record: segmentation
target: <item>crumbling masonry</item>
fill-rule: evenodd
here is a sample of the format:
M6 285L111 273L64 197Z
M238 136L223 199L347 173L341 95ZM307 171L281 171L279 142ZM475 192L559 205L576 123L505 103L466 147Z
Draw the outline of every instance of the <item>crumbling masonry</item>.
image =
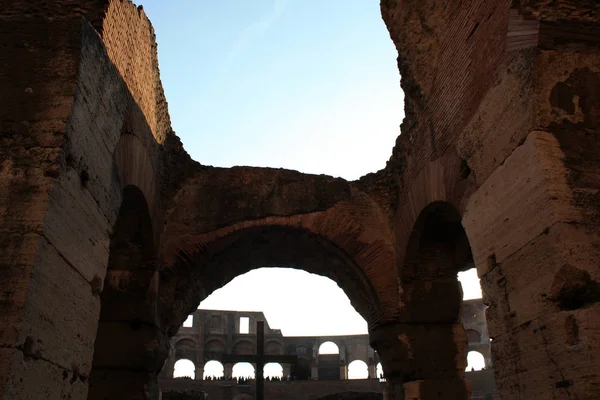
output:
M594 0L381 0L381 13L398 51L398 65L406 100L406 120L386 168L353 182L268 168L214 168L192 161L172 131L160 80L153 29L142 9L122 0L7 0L0 5L0 128L1 132L0 197L0 399L142 399L157 396L156 378L167 356L168 340L203 298L238 275L265 265L291 266L336 279L369 325L370 341L380 357L387 378L387 399L464 399L468 396L464 378L467 337L460 321L461 290L455 273L475 265L482 280L497 386L503 399L595 399L600 397L600 142L596 137L600 116L599 4Z

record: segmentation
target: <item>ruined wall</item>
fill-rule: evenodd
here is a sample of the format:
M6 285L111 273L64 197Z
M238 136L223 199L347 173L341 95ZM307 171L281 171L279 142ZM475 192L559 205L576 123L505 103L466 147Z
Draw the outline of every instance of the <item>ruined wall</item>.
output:
M2 134L4 138L3 168L5 172L3 209L5 233L2 237L6 272L2 274L3 283L2 314L10 317L1 324L0 398L33 398L86 397L100 307L99 293L102 289L109 252L109 239L120 206L122 188L130 183L140 187L146 196L155 216L159 216L157 174L159 153L154 137L143 112L129 93L128 86L109 58L100 36L81 16L86 16L98 27L98 19L107 7L101 2L79 6L68 2L55 7L42 2L12 3L2 13L2 36L6 69L0 80L7 104L3 105ZM131 135L123 141L122 134ZM147 61L153 67L150 55Z
M212 168L193 163L170 128L166 104L159 78L154 32L142 10L127 1L27 2L12 1L0 13L4 68L0 75L2 148L0 212L2 251L0 349L0 398L85 397L112 234L125 186L139 187L148 206L158 262L148 269L161 266L159 298L158 274L144 290L154 314L150 326L172 335L204 296L250 268L273 264L300 267L336 279L369 323L372 343L381 355L388 379L389 398L435 398L441 387L448 398L466 398L463 374L467 336L458 320L459 306L455 281L438 285L438 277L474 262L483 281L497 383L504 398L596 398L600 377L598 366L598 286L600 165L596 162L599 99L598 2L589 1L381 1L382 14L399 54L398 64L406 97L406 119L387 168L356 182L265 168ZM454 210L462 221L445 221L443 213L431 213L441 228L464 226L470 247L454 241L434 243L449 256L439 260L439 272L424 258L405 259L414 241L419 248L422 215L433 203ZM140 337L135 342L149 351L125 354L150 372L147 381L134 382L145 395L160 357L161 338ZM129 287L128 271L111 272L111 285ZM417 304L435 304L415 322L407 310ZM418 287L436 290L412 290L409 271L427 271Z
M156 142L163 143L171 132L170 120L166 101L160 77L158 61L157 46L154 30L142 7L128 1L110 1L103 23L102 38L109 57L126 83L129 90L134 100L142 111Z
M72 378L74 363L79 363L79 358L65 357L59 345L68 339L75 348L89 346L92 337L74 338L53 304L77 302L77 295L64 291L57 297L57 291L66 281L79 288L88 286L63 259L48 234L45 221L49 201L57 194L54 188L65 161L62 149L78 69L81 23L79 19L58 19L51 23L37 19L23 23L17 18L3 16L0 25L2 47L3 71L0 77L0 89L3 94L0 114L2 143L2 150L0 214L2 230L2 254L0 284L3 288L0 297L0 397L14 398L17 392L29 397L35 393L58 397L65 392L84 397L86 387L76 377L73 382L63 379L63 373ZM92 300L84 306L83 313L94 312L95 307ZM28 384L29 380L39 382L36 390Z
M408 243L408 233L422 210L433 201L451 202L461 213L489 308L487 313L497 380L502 398L590 398L596 391L599 377L594 358L596 338L598 307L595 298L598 246L595 197L598 168L588 150L596 148L597 102L598 29L591 26L597 20L598 6L589 2L522 2L498 1L440 2L382 1L382 13L399 53L399 65L407 98L407 116L391 162L400 170L404 186L399 197L399 251Z

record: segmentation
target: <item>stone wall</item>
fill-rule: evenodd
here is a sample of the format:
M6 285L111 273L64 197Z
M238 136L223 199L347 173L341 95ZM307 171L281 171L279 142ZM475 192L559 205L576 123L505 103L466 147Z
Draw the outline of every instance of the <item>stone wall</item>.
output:
M598 397L599 289L599 189L598 141L600 61L599 5L592 1L486 1L381 0L382 16L399 53L398 64L406 97L406 118L387 168L355 182L266 168L211 168L192 161L171 129L158 71L154 32L142 9L122 0L26 2L12 0L0 12L3 71L0 75L1 168L0 177L1 266L0 329L0 398L85 398L92 366L102 364L92 349L108 340L99 321L119 324L121 351L100 353L122 358L107 366L120 371L101 386L114 391L104 397L143 398L157 394L155 377L165 357L166 336L172 336L200 300L238 275L267 264L300 268L335 279L368 322L371 343L380 356L387 376L387 398L467 398L463 372L468 339L460 320L460 290L454 274L475 265L482 280L497 381L503 398L565 399ZM148 225L127 241L120 230L142 210ZM131 267L125 263L142 237L153 253ZM138 208L122 206L132 191L138 194ZM125 293L113 305L105 299L118 292ZM136 374L122 372L135 365ZM143 320L134 316L143 309Z

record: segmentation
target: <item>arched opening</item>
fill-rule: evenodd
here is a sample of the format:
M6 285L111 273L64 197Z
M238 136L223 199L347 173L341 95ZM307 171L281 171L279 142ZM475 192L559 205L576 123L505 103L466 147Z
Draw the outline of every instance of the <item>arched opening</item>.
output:
M478 299L482 299L482 291L480 282L477 271L474 267L467 270L458 272L458 279L461 284L463 292L463 300Z
M331 341L329 341L322 343L319 347L318 354L320 355L324 355L339 354L339 348L335 343Z
M368 323L381 319L381 306L377 295L365 273L355 261L339 248L321 236L311 233L304 229L276 226L264 226L239 230L208 244L196 247L189 251L180 253L173 265L161 271L161 304L167 305L170 309L162 314L164 324L175 334L186 316L209 295L227 284L237 277L262 267L289 268L297 269L328 278L337 283L344 291L352 306Z
M485 369L486 365L485 364L485 360L484 356L480 353L476 351L470 351L467 356L468 365L467 366L466 371L479 371L483 369Z
M368 365L364 361L360 360L353 360L348 366L348 379L368 379L369 377Z
M224 377L224 367L222 363L218 361L214 360L209 360L211 361L206 362L204 366L204 370L203 377L204 380L208 380L219 379Z
M226 343L220 339L211 339L206 342L204 346L204 354L207 359L220 359L222 355L226 353Z
M168 345L156 320L158 277L155 262L155 253L151 220L145 198L141 191L133 186L127 186L123 191L123 199L111 237L109 258L105 280L100 287L101 310L96 339L88 395L88 399L125 398L143 397L156 390L156 375L167 353Z
M412 352L411 361L388 374L387 378L405 382L445 379L448 385L447 389L440 386L439 390L454 393L455 398L467 398L467 392L464 380L464 372L466 367L467 339L461 317L463 293L458 277L459 273L473 268L473 259L468 239L461 222L461 215L451 204L443 202L435 202L426 207L419 216L416 222L406 250L405 262L400 273L402 285L403 320L407 323L405 335L408 346Z
M195 379L195 367L194 363L190 360L186 359L180 359L175 363L174 367L173 378L186 378Z
M232 377L235 379L255 379L255 370L254 366L250 363L246 362L239 362L234 365L232 371Z
M315 327L330 326L337 329L345 323L330 324L343 313L333 311L323 314L323 323L312 318L335 301L329 290L341 293L343 306L350 309L356 316L360 330L318 332L312 331L281 331L286 336L320 336L346 334L365 334L365 342L368 347L367 324L363 316L375 321L382 313L378 298L363 270L340 249L323 239L301 228L271 227L247 228L220 239L207 246L195 248L194 253L181 254L176 265L166 271L165 284L161 286L161 302L175 308L171 316L191 313L189 298L201 300L208 292L213 294L199 305L201 310L234 310L243 311L231 320L235 322L248 311L265 311L271 324L279 314L298 321L297 327L305 328L311 325L306 323L313 319ZM298 362L283 365L283 375L299 379L340 379L344 365L339 356L340 349L333 343L334 351L313 350L311 344L298 347L306 350L306 357L299 357ZM252 334L242 336L236 329L234 341L228 343L227 351L234 355L256 355L256 345ZM267 336L265 343L265 352L272 355L281 354L285 347ZM298 295L283 293L279 296L273 294L270 288L282 288L284 282L289 283L291 287L303 289ZM273 312L252 306L254 300L264 295L270 296L264 303L280 307ZM284 280L275 278L281 271L289 269L298 274L298 278ZM312 307L309 302L318 297L317 293L327 293L319 302ZM323 283L313 284L301 280L307 277L319 279ZM221 298L222 302L212 302L231 287L237 288ZM243 279L254 275L261 276L251 283ZM247 376L251 371L239 372L231 376ZM178 271L187 271L185 277L177 277ZM319 356L319 364L313 363L312 357ZM233 304L234 299L244 299L243 303ZM251 288L245 299L242 293ZM170 285L181 278L179 285ZM305 312L308 320L301 320ZM300 300L297 306L293 306L296 299ZM180 326L174 321L170 326ZM280 327L276 324L266 328ZM307 297L307 288L312 294ZM224 330L229 325L223 322ZM245 361L237 356L236 361ZM255 327L251 326L251 332L255 332ZM205 323L210 324L210 316Z
M271 380L275 379L279 379L279 380L283 378L283 368L281 364L277 363L267 363L264 367L264 377Z
M175 350L179 352L186 352L193 351L197 349L197 345L195 341L191 339L187 338L179 340L175 343Z
M376 367L376 373L377 377L380 381L384 381L385 379L385 378L382 365L381 363L378 363Z
M264 350L266 355L280 355L284 354L284 345L280 341L270 340L272 341L267 341L265 344L265 348Z
M466 332L469 345L470 344L476 344L481 342L481 335L477 330L473 329L467 329Z
M256 347L254 343L248 340L241 340L236 343L235 344L233 348L233 354L242 355L251 355L256 354Z

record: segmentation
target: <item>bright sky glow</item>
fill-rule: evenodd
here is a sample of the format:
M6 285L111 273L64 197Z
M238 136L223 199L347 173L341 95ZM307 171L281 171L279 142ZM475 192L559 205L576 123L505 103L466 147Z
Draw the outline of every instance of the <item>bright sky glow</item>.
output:
M190 377L191 379L195 379L195 367L192 361L185 359L180 359L175 363L173 376L174 378L183 377Z
M311 173L334 175L351 180L383 168L391 154L404 113L404 102L396 60L397 54L380 14L379 0L225 0L136 0L144 9L154 26L158 43L160 69L173 127L192 157L203 164L226 167L237 165L280 167ZM285 335L367 334L367 325L351 306L346 296L334 282L299 271L276 269L260 269L235 279L203 302L202 308L231 310L264 311L272 327L281 329Z
M348 334L367 334L367 325L364 319L355 311L343 290L332 280L300 270L281 268L259 268L234 279L224 287L216 291L200 304L200 309L213 309L255 311L263 311L271 327L275 329L282 329L282 333L287 336L343 335Z
M223 377L224 373L224 367L220 362L215 360L210 360L212 361L209 361L205 364L204 369L203 378L205 379L208 377L213 377L218 378Z
M466 369L466 371L471 371L473 370L478 371L484 368L485 366L485 361L483 356L480 352L472 351L467 354L467 359L468 365Z
M360 360L353 360L348 366L348 379L368 379L368 365L364 361Z
M319 355L338 354L339 354L339 350L338 346L334 343L330 341L328 341L323 343L319 346L318 353Z
M458 273L458 279L461 283L463 291L463 299L466 300L473 299L482 298L482 292L476 268L473 268L466 271Z
M236 363L233 367L232 372L232 378L244 378L255 379L255 370L253 365L249 363L245 362Z

